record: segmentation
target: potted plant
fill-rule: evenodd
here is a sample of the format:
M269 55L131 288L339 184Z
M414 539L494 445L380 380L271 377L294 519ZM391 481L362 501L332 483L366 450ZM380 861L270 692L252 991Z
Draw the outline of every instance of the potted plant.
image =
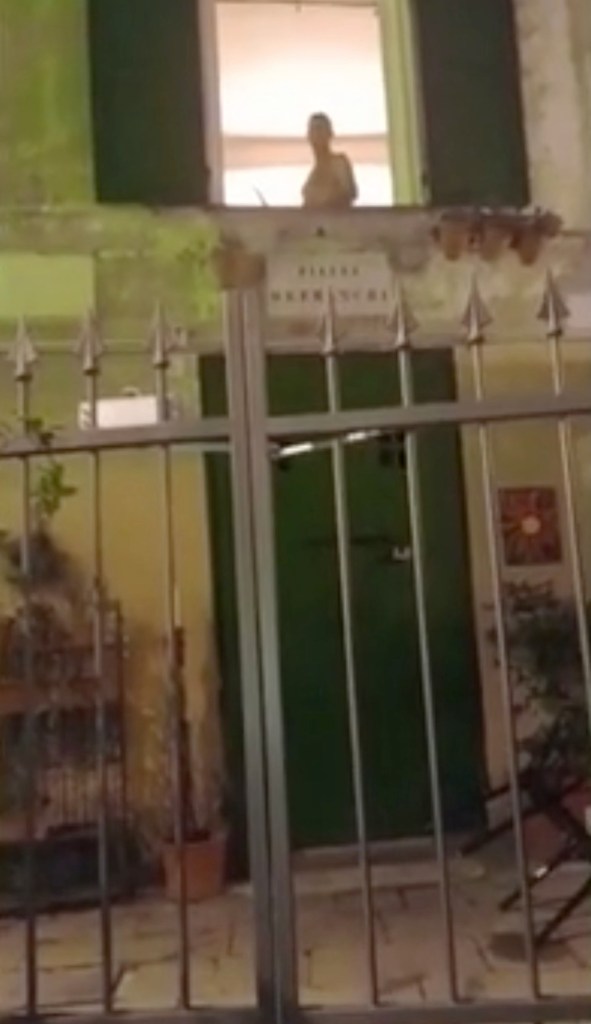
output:
M567 800L572 810L583 818L591 801L591 777L591 741L581 663L578 620L574 599L557 595L551 582L535 584L523 580L504 584L505 629L511 681L518 720L518 741L521 760L559 779L568 776L582 779L582 783ZM547 859L556 848L561 838L548 821L538 816L525 821L525 832L529 853ZM496 644L496 632L492 629L489 639ZM586 617L589 628L591 613L587 606Z
M169 719L172 728L176 731L174 715L180 715L179 740L179 778L183 833L182 844L178 842L172 826L168 828L163 846L162 862L167 896L171 899L178 899L181 892L182 871L184 873L185 897L190 902L199 902L219 896L224 888L226 868L227 834L224 824L219 797L217 791L211 801L198 800L191 767L191 729L185 713L185 706L182 668L184 661L183 631L177 627L175 641L176 682L177 690Z
M513 245L525 266L531 266L535 264L541 252L546 240L556 237L561 227L561 219L548 211L536 209L530 216L526 217L516 229L513 240Z

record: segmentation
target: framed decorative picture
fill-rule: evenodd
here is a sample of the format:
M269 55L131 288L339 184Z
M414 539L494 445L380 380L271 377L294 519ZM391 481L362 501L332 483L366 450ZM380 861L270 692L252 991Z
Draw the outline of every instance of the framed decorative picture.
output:
M522 487L500 488L498 493L505 564L509 567L519 567L556 564L562 562L562 545L558 496L555 488L544 486L538 487Z

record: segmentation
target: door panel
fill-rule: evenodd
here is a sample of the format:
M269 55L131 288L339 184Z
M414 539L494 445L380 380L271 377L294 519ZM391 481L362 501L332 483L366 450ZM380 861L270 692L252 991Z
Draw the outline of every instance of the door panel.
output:
M397 437L348 447L346 457L355 640L369 830L374 839L429 832L431 813L412 573L403 444ZM295 847L351 842L355 838L330 455L326 450L288 460L274 470L276 541L283 698L292 839ZM446 817L450 829L472 824L480 815L481 740L479 698L464 536L462 485L457 438L451 430L421 436L420 451L428 573L427 587ZM215 564L218 613L231 751L240 749L234 732L240 720L235 634L235 621L228 613L231 594L227 551L231 549L227 483L219 485L228 468L211 456L209 471L213 531L217 538ZM281 357L269 362L271 411L287 413L326 408L324 369L317 357ZM392 356L345 356L339 361L344 405L351 407L377 406L399 401L398 375ZM453 393L453 367L448 353L421 353L414 361L419 398L449 398ZM205 400L208 412L222 411L222 363L207 360L202 367ZM449 580L455 581L451 600Z

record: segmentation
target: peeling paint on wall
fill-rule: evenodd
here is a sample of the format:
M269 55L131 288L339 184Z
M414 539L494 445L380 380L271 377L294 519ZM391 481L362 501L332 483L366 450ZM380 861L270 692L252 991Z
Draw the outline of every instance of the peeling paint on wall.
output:
M530 168L530 178L534 203L555 210L571 228L591 225L591 200L589 188L591 125L587 116L589 84L582 70L582 64L588 64L589 56L581 51L581 9L576 24L572 18L572 0L514 0L522 71L522 87ZM588 3L585 17L588 22L591 15Z

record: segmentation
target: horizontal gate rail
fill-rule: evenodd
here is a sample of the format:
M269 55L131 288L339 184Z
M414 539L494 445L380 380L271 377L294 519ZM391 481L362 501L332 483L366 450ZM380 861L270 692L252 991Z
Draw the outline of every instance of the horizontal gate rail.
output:
M543 999L534 1005L529 1001L514 999L478 1001L466 1000L447 1004L427 1003L410 1006L394 1005L373 1007L369 1010L345 1006L326 1009L293 1009L291 1019L294 1024L367 1024L368 1020L376 1024L534 1024L539 1021L549 1024L575 1024L589 1021L591 1012L591 998L573 996ZM105 1014L91 1013L79 1015L41 1014L36 1019L39 1024L106 1024L115 1020L130 1024L227 1024L270 1024L269 1017L256 1008L206 1008L188 1011L176 1010L153 1012ZM22 1024L23 1017L16 1015L1 1017L3 1024Z
M271 445L339 438L366 433L417 430L438 426L456 427L473 425L561 419L565 417L591 416L591 392L570 391L559 395L525 395L510 399L496 398L479 401L427 402L407 407L400 406L320 413L303 413L298 415L269 416L265 422L273 454L281 456ZM10 437L0 443L0 461L47 455L70 455L100 451L156 448L165 445L177 446L196 445L206 452L230 452L230 424L226 417L210 417L198 419L188 417L181 420L139 427L79 430L57 430L46 438L32 434Z
M422 403L405 408L399 407L360 409L335 413L305 413L287 416L273 416L268 419L268 433L272 440L281 442L342 436L362 431L415 430L437 426L459 427L472 425L559 419L563 417L591 415L591 392L569 392L560 396L548 395L525 395L510 399L498 398L476 401L460 400L456 402Z
M415 1006L381 1006L368 1012L345 1009L302 1011L301 1021L307 1024L366 1024L369 1019L375 1024L528 1024L541 1021L548 1022L587 1022L591 1013L591 997L578 997L574 996L536 1001L514 1000L460 1001L446 1005L426 1002Z
M230 430L228 418L213 417L205 419L187 419L157 423L153 425L105 429L59 430L43 435L33 432L4 439L0 444L0 461L47 455L72 455L100 451L156 448L165 445L171 446L198 445L204 450L211 452L219 450L228 451Z

